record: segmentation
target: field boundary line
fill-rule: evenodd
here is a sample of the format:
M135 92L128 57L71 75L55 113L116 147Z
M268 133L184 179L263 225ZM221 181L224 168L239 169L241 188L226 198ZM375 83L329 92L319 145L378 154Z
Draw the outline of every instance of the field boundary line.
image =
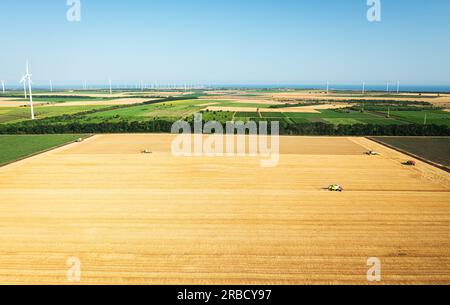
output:
M365 138L369 140L384 146L394 150L396 151L417 159L425 163L442 170L448 173L450 173L450 169L440 164L431 161L404 150L383 142L374 138L370 137Z
M415 193L450 193L450 190L418 190L400 189L383 189L380 191L385 192L399 192L406 193L404 192ZM345 189L345 192L365 192L363 193L370 192L378 192L381 190L371 189Z
M3 164L0 164L0 168L2 168L27 159L46 153L75 143L78 142L75 140L73 141L67 142L50 148L40 151L34 153L17 159L12 161L7 162ZM83 141L87 140L96 135L94 133L83 138Z

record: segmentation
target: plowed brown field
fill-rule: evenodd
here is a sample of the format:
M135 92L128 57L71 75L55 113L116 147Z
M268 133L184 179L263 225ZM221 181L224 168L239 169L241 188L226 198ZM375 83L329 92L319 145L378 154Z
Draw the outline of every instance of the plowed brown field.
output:
M403 283L450 283L450 175L421 162L414 168L403 167L400 162L410 158L362 138L281 137L280 165L274 168L260 168L260 158L244 157L215 157L175 158L170 153L171 135L99 135L80 143L73 144L0 168L0 283L34 283L67 284L67 257L78 257L81 262L81 283L147 284L307 284L311 283L366 284L367 262L368 257L380 257L382 264L382 284ZM322 189L333 183L341 183L346 190L342 193L331 193ZM370 157L363 154L366 149L376 149L382 155ZM142 155L140 150L150 148L154 154Z

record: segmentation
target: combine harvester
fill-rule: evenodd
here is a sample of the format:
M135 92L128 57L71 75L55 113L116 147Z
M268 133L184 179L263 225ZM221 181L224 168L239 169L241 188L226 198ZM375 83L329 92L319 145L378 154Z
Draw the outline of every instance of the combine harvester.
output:
M365 155L371 156L375 156L379 155L379 153L372 150L370 150L364 154L367 154Z
M342 186L337 184L332 184L334 185L330 185L328 188L329 191L336 192L343 192L343 190L344 190Z
M409 160L405 162L404 161L403 165L408 166L416 166L416 162L412 160Z

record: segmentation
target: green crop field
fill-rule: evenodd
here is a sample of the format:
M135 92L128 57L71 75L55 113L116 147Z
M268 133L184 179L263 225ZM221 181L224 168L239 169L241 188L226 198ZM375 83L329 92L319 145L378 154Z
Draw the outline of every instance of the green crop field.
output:
M326 110L322 110L318 113L291 113L286 115L291 119L305 119L309 122L315 122L320 121L337 125L342 124L348 125L359 124L369 124L392 125L405 124L405 122L391 118L387 118L370 113L364 113L353 111Z
M64 144L72 142L79 138L84 138L86 135L68 135L13 135L0 135L0 166L26 157Z
M101 109L110 107L112 106L101 105L95 106L75 106L53 107L49 107L41 106L35 107L35 115L37 119L52 117L52 116L69 115L92 110L97 109ZM22 121L29 120L31 115L31 111L29 107L2 107L0 110L0 123L14 123Z
M202 119L205 121L212 121L225 122L232 121L233 119L233 112L213 111L209 111L205 112L202 112Z
M227 101L217 101L211 100L213 101L202 100L206 103L210 102L215 104L211 106L224 107L240 107L244 109L243 111L245 111L245 108L270 108L271 105L270 104L248 103L241 102Z
M301 124L310 123L313 121L310 121L304 118L297 118L291 117L290 120L295 124ZM317 119L316 123L317 122L325 122L321 120L322 119Z
M443 125L450 126L450 112L448 112L437 110L423 110L421 111L391 111L390 114L393 118L400 118L400 119L411 123L420 124L425 124L425 115L426 117L426 123L429 124Z
M348 125L361 124L362 122L352 118L327 118L323 120L334 125Z
M392 118L385 118L385 117L370 113L362 113L354 111L346 112L347 111L322 110L317 113L300 113L278 112L261 112L262 119L286 121L290 123L294 123L298 124L305 123L322 122L336 125L343 124L347 125L362 124L396 125L408 124L408 122ZM257 112L236 112L234 116L235 120L247 121L251 120L258 121L262 121ZM232 117L232 111L229 115L225 115L225 111L223 116L227 117Z
M147 105L141 105L93 113L79 118L84 122L92 122L113 121L127 120L128 121L143 121L150 120L154 118L163 118L171 120L176 120L191 116L196 113L205 108L204 106L198 106L205 103L205 101L199 100L180 100L178 101L165 102Z
M284 118L289 116L289 113L275 112L262 112L261 114L263 118Z

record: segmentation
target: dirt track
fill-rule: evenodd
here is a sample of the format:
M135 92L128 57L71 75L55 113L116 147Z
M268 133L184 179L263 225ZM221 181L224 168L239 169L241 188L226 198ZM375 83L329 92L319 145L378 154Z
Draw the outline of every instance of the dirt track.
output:
M67 257L74 256L80 258L82 265L82 283L219 284L262 284L351 283L366 284L367 257L379 257L382 262L383 283L450 283L450 175L420 162L416 168L406 168L399 163L407 157L363 138L331 138L285 137L281 139L281 164L275 168L260 168L258 157L176 158L169 153L171 135L101 135L19 162L0 169L0 283L66 283ZM332 183L341 183L346 191L342 193L330 193L322 189ZM369 157L362 153L367 149L376 149L382 156ZM138 152L146 147L154 153L144 156Z

